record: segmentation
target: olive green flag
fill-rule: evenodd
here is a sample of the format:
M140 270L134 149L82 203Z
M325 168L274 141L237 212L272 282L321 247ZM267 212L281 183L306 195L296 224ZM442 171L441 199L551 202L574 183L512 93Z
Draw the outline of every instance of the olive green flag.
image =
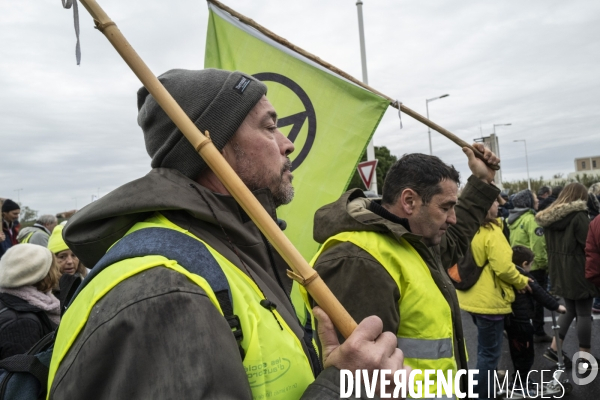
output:
M264 82L268 87L267 97L274 106L279 116L278 127L294 144L295 150L291 157L295 194L293 202L278 209L278 216L287 222L285 233L307 261L317 252L318 244L313 239L313 218L317 209L338 199L346 189L359 160L389 104L387 100L362 88L265 36L255 29L239 21L228 13L209 3L210 12L205 57L205 68L216 68L247 73Z

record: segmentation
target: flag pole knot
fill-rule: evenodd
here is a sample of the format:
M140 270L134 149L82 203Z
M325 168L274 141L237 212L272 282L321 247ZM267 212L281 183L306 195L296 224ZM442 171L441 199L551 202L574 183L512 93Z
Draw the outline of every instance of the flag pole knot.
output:
M100 21L96 20L94 20L95 25L95 29L96 29L103 33L106 28L110 26L116 26L116 23L112 21L106 22L108 23L100 23Z
M205 135L207 139L202 142L196 147L196 151L199 152L200 152L202 148L210 143L212 143L212 141L210 137L210 133L207 131L205 131Z
M306 287L316 279L320 276L319 275L316 271L310 276L311 277L305 278L299 274L291 270L287 270L287 276L292 279L296 281L303 286Z

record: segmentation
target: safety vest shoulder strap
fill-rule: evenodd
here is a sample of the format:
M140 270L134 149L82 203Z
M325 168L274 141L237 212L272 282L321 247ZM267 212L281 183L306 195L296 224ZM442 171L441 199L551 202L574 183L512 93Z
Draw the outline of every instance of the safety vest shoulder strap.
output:
M230 326L239 345L243 337L239 318L233 314L233 304L229 284L221 267L203 243L181 232L172 229L154 227L137 230L125 236L118 242L101 258L78 288L71 300L71 303L83 289L98 275L109 266L129 258L159 255L175 261L189 272L201 276L207 281L214 293L226 319Z
M32 231L26 235L21 241L20 243L29 243L30 240L34 233L37 233L34 231Z

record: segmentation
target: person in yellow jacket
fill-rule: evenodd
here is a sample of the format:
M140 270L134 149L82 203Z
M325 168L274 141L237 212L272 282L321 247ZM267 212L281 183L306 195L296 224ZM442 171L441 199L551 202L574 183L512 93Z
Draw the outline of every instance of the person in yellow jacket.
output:
M519 273L512 261L512 250L502 231L501 222L496 218L498 210L498 201L492 205L484 222L471 242L471 252L476 264L483 269L477 282L470 289L463 291L457 290L460 308L471 313L474 322L477 327L478 333L477 367L481 379L476 390L480 399L488 398L488 371L493 371L497 368L500 358L503 340L504 322L504 317L511 313L511 304L515 299L513 287L519 290L529 289L527 277Z

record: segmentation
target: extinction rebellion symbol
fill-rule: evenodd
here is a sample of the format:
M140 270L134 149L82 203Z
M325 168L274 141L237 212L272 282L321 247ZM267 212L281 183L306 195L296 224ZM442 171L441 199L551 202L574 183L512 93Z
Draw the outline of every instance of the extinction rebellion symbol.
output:
M280 74L269 72L253 74L257 80L275 82L283 85L292 91L300 100L304 108L304 111L278 119L278 127L280 128L293 125L288 135L288 139L293 142L297 139L304 122L308 121L308 131L306 140L303 146L300 150L292 163L292 171L299 167L306 158L312 148L316 134L316 127L317 123L315 110L306 92L295 82L287 77Z

